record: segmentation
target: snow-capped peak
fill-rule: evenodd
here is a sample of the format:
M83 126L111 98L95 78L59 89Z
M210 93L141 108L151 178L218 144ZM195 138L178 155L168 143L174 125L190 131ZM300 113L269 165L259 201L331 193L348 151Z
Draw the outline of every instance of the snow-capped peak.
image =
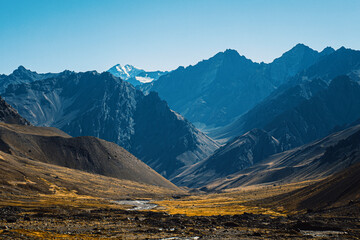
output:
M121 79L126 80L130 78L133 78L142 72L144 72L144 70L136 68L133 66L128 64L124 66L117 64L108 70L108 72L109 72L115 76L118 77L123 78Z
M129 82L135 86L138 85L145 83L148 83L156 80L161 76L169 72L157 71L145 71L141 69L139 69L131 65L127 64L123 66L121 64L117 64L108 70L110 73L117 77L119 77L124 80Z
M128 72L125 67L124 67L119 64L116 66L116 70L120 73L126 74L129 78L130 76Z

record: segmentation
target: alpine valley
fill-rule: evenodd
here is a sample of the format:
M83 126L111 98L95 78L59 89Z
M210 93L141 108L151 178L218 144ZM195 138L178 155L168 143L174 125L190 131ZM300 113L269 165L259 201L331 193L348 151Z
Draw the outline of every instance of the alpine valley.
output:
M8 75L0 75L0 239L225 239L357 239L360 235L360 84L360 51L342 47L336 50L330 47L317 51L303 44L298 44L270 63L256 63L230 48L192 66L180 67L172 71L146 71L133 66L116 64L107 71L100 73L96 71L77 72L66 70L59 73L38 73L20 66Z

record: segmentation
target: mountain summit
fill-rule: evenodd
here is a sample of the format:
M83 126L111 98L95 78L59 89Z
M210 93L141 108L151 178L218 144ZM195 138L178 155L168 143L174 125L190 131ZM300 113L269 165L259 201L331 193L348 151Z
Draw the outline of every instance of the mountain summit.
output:
M124 80L127 80L135 77L140 73L145 71L141 69L139 69L131 65L127 64L125 66L121 66L119 63L108 70L110 73L117 77L119 77Z
M121 66L119 63L108 70L113 75L131 83L131 84L135 86L140 85L144 83L149 83L156 80L161 76L167 73L168 72L158 71L147 71L140 69L137 68L131 65L127 64L125 66Z
M331 53L331 48L320 53L302 44L298 44L290 50L269 64L261 63L256 63L239 54L237 51L229 49L223 52L218 53L209 59L201 61L193 66L181 67L161 77L156 81L150 84L145 84L140 87L145 93L152 91L156 91L162 99L166 100L171 108L181 114L192 122L197 126L209 130L215 128L224 126L230 123L253 107L290 78L317 62L324 54Z

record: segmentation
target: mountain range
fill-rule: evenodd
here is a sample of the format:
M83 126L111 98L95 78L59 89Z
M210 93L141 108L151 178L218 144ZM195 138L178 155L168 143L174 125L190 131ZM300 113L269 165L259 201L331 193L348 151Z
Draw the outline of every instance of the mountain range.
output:
M343 168L338 163L313 171L318 162L309 160L326 152L328 147L350 136L360 119L360 87L359 83L360 61L360 51L343 48L337 50L327 47L320 53L300 43L271 63L255 63L233 50L227 50L187 68L181 67L171 72L153 72L155 80L135 87L128 82L150 73L129 65L124 66L116 65L107 72L99 73L94 71L79 73L69 71L53 74L38 74L20 67L8 76L1 74L0 81L6 83L2 95L26 120L16 120L39 126L49 126L58 128L72 136L92 136L116 143L124 148L177 185L210 190L219 190L263 183L300 181L310 179L315 175L326 177ZM193 124L206 130L210 136L222 142L222 146L196 128ZM307 162L298 155L307 155ZM315 154L306 150L316 148Z
M28 121L20 116L13 108L1 98L0 111L2 118L0 124L0 142L2 152L13 156L30 159L42 162L84 171L136 182L154 185L161 187L177 189L177 188L141 161L136 158L124 149L117 145L97 138L88 136L74 138L58 129L50 127L40 127L30 126ZM14 119L19 120L14 123Z
M340 76L331 81L329 85L319 79L292 87L276 98L270 101L262 103L244 115L244 119L248 118L248 121L244 121L241 126L258 126L264 130L254 129L229 141L206 159L185 169L182 173L172 179L175 184L195 187L200 187L212 181L229 176L244 169L245 173L253 168L257 171L263 171L265 165L260 165L256 168L256 163L264 161L271 155L295 148L326 136L334 132L338 129L343 129L347 126L355 125L360 117L360 85L346 76ZM231 134L236 135L236 126L231 125L226 131ZM285 157L292 163L296 162L296 154ZM250 178L254 178L265 174L251 171ZM274 175L285 177L284 173L276 171ZM278 166L272 162L271 166L280 169L285 168ZM312 175L320 176L319 172ZM294 170L288 170L290 174ZM277 111L282 113L276 115ZM270 172L266 167L266 172Z
M217 132L213 133L214 136L219 135L218 137L233 137L244 133L255 127L263 128L269 120L270 121L280 114L290 109L295 107L304 101L309 99L319 91L325 89L327 84L336 77L343 75L349 76L353 81L358 82L359 80L360 62L360 51L343 48L341 48L322 58L315 64L301 72L274 91L266 98L246 113L241 116L235 121Z
M103 237L145 239L156 237L167 239L209 238L220 239L249 238L263 239L324 237L340 239L359 236L360 189L360 51L343 48L336 50L328 47L319 53L301 43L270 63L256 63L232 50L226 50L193 66L179 68L170 72L147 72L129 65L116 65L102 74L95 71L48 73L41 74L28 70L21 66L9 75L0 75L0 233L6 238L95 238Z
M15 70L14 70L12 74L8 75L0 75L0 93L3 93L8 86L8 85L12 84L14 85L22 83L29 83L37 80L41 80L58 75L55 73L51 73L39 74L35 72L26 69L22 66L20 66Z
M318 52L302 44L299 44L269 64L253 62L240 54L234 50L228 50L219 53L207 60L202 61L193 66L185 67L181 67L161 77L156 81L151 83L145 84L140 87L145 93L152 91L158 92L160 97L167 101L170 107L181 114L197 126L208 130L214 128L223 126L229 124L241 115L249 110L279 87L297 74L334 52L335 50L331 48L326 48L322 51Z
M106 72L100 74L95 71L80 73L65 71L54 76L29 83L11 84L2 95L18 112L36 126L49 126L58 128L73 136L93 136L116 143L128 150L164 176L169 176L175 173L179 168L196 162L210 155L218 146L215 142L198 130L189 122L177 113L170 110L166 103L160 99L156 93L152 93L146 96L140 91L135 89L132 85Z

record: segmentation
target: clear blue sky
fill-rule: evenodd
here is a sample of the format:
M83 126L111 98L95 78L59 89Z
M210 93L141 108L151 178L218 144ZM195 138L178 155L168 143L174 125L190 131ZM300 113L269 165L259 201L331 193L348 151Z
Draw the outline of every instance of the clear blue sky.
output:
M341 46L360 50L360 0L338 0L232 0L106 0L0 0L0 73L8 74L20 65L39 72L57 72L67 69L77 71L95 70L104 71L117 63L124 64L128 63L147 70L169 70L196 63L228 48L235 49L241 54L257 62L264 61L268 63L298 43L303 43L319 51L328 45L337 48Z

